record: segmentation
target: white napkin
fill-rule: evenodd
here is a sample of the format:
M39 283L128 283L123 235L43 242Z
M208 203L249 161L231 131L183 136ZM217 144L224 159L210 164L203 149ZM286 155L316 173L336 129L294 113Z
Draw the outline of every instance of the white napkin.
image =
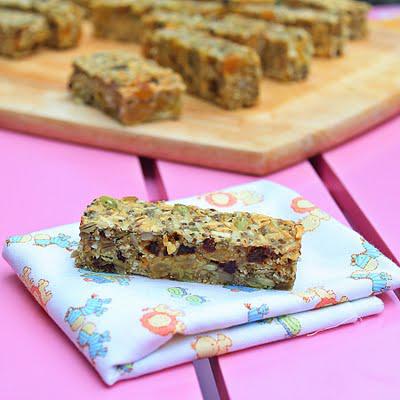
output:
M305 228L296 282L293 291L259 290L245 287L208 285L167 280L154 280L138 276L129 277L111 274L102 274L76 269L71 254L79 239L78 223L24 235L11 237L4 248L3 255L35 298L94 366L106 383L112 384L119 380L134 377L198 358L218 355L252 346L334 327L383 310L383 302L372 295L400 287L400 272L396 265L352 230L344 226L289 189L267 181L259 181L178 202L216 208L226 211L241 210L261 213L281 218L301 221Z

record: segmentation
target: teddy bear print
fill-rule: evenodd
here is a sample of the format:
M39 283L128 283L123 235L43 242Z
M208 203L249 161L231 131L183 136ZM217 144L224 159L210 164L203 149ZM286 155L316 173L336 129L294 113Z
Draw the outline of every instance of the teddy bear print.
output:
M314 287L310 288L303 292L296 292L295 294L303 299L307 303L311 302L311 301L316 299L317 303L314 305L314 309L322 308L327 306L334 305L345 302L349 301L348 296L341 296L338 300L336 293L331 289L326 289L322 287Z
M230 337L229 337L224 334L218 333L216 339L209 335L205 336L197 336L195 341L191 345L192 349L196 352L198 358L203 358L212 357L223 354L227 353L232 345L232 341Z
M317 229L320 225L322 221L327 221L330 219L329 215L318 208L311 202L301 197L297 197L292 200L291 207L295 212L300 213L304 213L308 214L298 221L304 226L304 232L311 232Z

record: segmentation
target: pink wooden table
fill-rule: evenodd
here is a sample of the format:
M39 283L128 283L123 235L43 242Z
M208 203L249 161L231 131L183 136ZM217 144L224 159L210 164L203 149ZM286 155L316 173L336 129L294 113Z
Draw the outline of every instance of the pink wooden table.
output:
M365 319L361 322L315 335L267 345L181 366L118 384L111 388L106 387L84 359L37 305L4 261L0 260L1 341L0 370L0 399L17 399L38 398L42 400L125 399L248 399L350 399L397 398L400 375L397 365L400 354L400 302L394 293L384 294L385 310L381 315ZM153 200L179 198L254 180L254 177L181 165L155 160L140 160L136 157L53 141L0 130L0 167L3 191L0 201L0 242L9 235L77 221L83 208L91 199L102 194L118 196L132 194ZM293 188L343 222L354 227L394 260L400 261L400 220L398 212L400 195L400 115L361 137L320 156L269 176L271 180ZM381 8L373 11L376 17L387 18L400 8Z

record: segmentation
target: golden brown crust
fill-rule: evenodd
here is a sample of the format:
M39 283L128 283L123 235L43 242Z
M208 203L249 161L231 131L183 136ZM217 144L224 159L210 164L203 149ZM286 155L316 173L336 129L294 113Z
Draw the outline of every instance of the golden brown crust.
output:
M171 205L162 202L152 203L139 201L135 198L115 199L104 196L93 201L86 210L81 220L80 231L81 241L78 249L74 254L77 266L98 271L115 271L126 274L139 274L154 278L168 278L218 284L231 283L266 288L292 288L295 279L297 261L300 254L302 226L291 221L276 219L262 215L242 212L230 213L221 213L211 209L201 209L195 206Z

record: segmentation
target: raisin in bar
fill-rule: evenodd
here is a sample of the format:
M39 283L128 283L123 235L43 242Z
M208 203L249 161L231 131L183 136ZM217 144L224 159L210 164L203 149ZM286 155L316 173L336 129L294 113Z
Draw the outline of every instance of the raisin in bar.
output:
M205 31L212 35L254 48L259 55L264 75L271 78L287 81L294 81L304 79L308 76L313 50L313 46L310 34L303 29L291 27L233 14L217 19L211 19L199 15L191 16L180 13L175 13L163 11L155 11L143 17L142 22L146 30L153 30L166 27L171 28L182 26L190 27L193 29Z
M143 35L143 26L141 18L153 10L163 10L175 12L184 12L187 14L212 15L216 16L222 14L225 10L224 5L214 2L199 2L187 0L183 1L179 0L94 0L91 5L92 19L96 36L106 38L123 41L141 42Z
M147 36L142 50L146 56L154 59L161 65L172 68L182 76L188 88L189 92L212 102L226 109L234 109L252 106L257 103L260 90L261 74L260 60L258 54L252 49L246 46L242 46L224 39L213 37L205 32L189 30L184 28L170 29L159 29Z
M49 35L49 27L45 18L41 16L29 12L25 12L5 9L0 9L0 54L6 56L15 58L24 56L30 54L35 51L36 48L45 44Z
M132 54L120 51L102 52L78 57L73 64L74 69L69 82L69 87L74 96L100 109L126 125L156 120L176 119L180 116L182 99L181 98L185 88L184 84L180 76L169 69L161 67L153 62Z
M300 253L303 228L294 222L246 212L224 213L211 209L202 209L194 206L176 205L169 205L163 202L153 203L141 201L131 197L120 200L104 196L93 201L86 209L80 223L80 243L78 248L73 254L77 267L84 268L99 272L115 272L121 274L138 274L153 278L165 278L183 281L191 281L214 284L234 284L261 288L292 289L295 280L297 263Z
M354 0L280 0L283 4L294 7L307 7L331 12L339 15L344 21L346 28L346 34L349 39L360 39L366 37L368 33L368 13L370 9L370 5L368 3Z
M343 54L346 40L346 32L344 24L341 18L337 15L324 11L305 8L291 8L283 6L262 5L254 4L245 4L230 7L232 11L239 14L250 17L258 18L290 26L296 26L307 30L310 34L312 38L314 46L314 52L316 56L327 57L336 57Z
M77 5L67 0L0 0L0 9L11 9L31 12L43 16L47 21L50 30L50 34L48 38L47 45L60 49L73 47L77 45L79 41L81 33L81 22L83 14L82 9Z

